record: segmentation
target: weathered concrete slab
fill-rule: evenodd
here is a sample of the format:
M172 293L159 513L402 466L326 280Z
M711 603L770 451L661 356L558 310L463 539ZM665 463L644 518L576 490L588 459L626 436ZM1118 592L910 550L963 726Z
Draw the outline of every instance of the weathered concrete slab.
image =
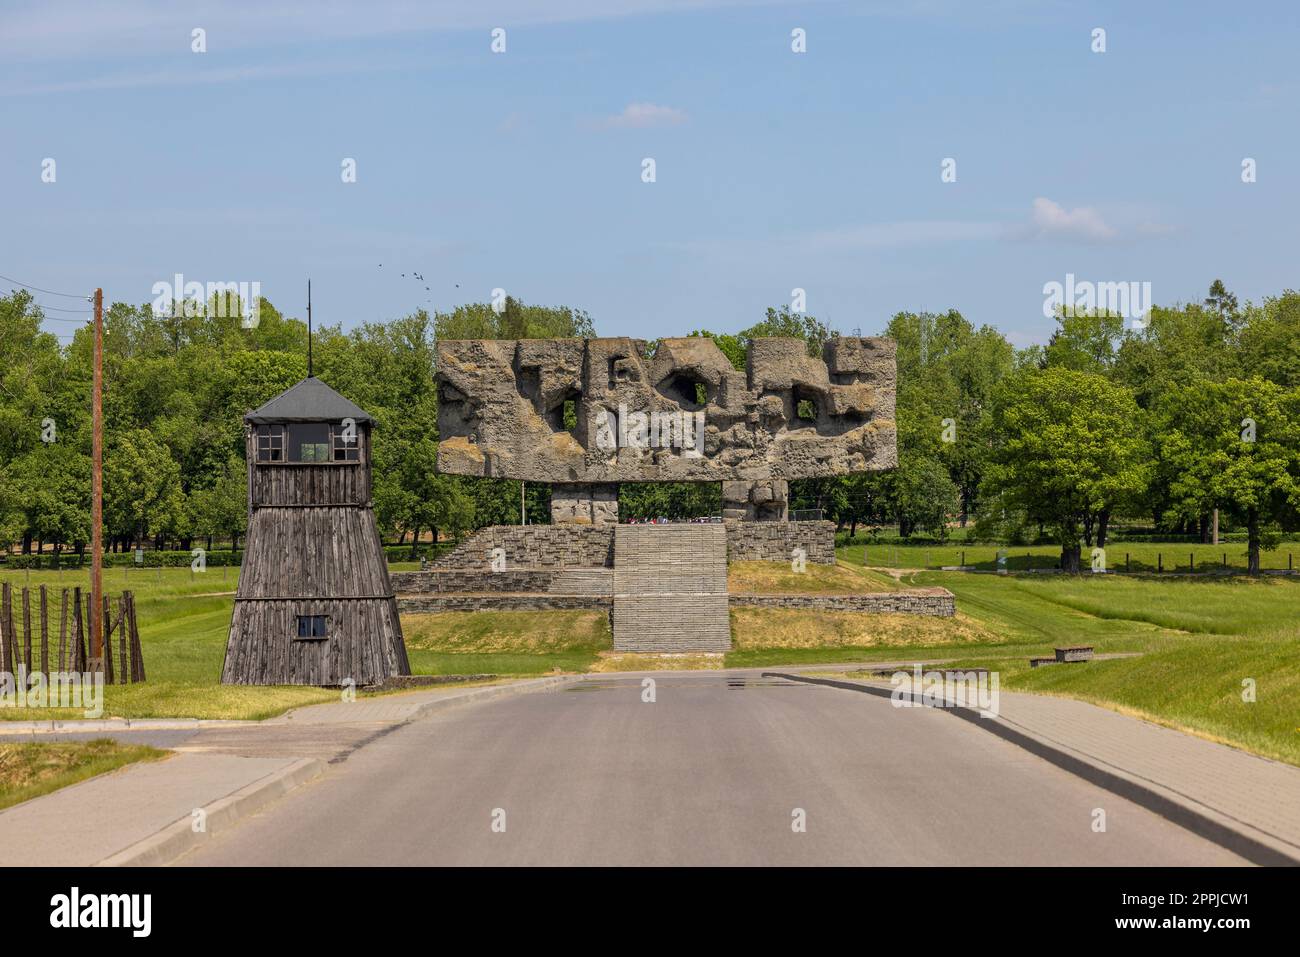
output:
M639 481L718 481L756 483L734 506L777 515L783 512L781 481L895 467L895 346L889 339L846 337L828 342L821 358L809 356L801 339L759 338L751 342L745 371L735 370L710 338L661 339L652 355L644 341L625 338L533 340L440 340L437 345L440 438L437 469L444 473L519 479L575 486L560 499L557 520L611 521L604 491L587 487Z

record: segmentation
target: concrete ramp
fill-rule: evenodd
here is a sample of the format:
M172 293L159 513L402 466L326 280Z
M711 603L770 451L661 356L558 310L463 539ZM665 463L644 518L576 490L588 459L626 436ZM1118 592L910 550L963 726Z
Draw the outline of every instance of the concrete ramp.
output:
M614 650L636 652L722 652L730 649L726 556L727 551L726 528L719 524L619 525L615 529L612 621Z

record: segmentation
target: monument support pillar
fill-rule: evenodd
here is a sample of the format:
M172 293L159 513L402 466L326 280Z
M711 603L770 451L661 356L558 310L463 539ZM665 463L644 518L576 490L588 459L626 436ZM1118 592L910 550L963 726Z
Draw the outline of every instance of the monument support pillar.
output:
M723 519L735 519L747 521L788 521L788 481L774 479L758 481L726 481L722 482L723 494Z
M600 525L618 523L618 484L555 483L551 485L551 524L571 523Z

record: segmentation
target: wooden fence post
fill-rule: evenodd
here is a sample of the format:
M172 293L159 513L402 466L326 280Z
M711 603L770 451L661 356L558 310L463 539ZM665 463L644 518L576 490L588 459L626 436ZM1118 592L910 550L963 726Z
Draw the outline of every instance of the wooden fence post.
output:
M23 661L29 678L33 670L32 657L33 644L32 639L32 628L30 598L30 590L24 586L22 590L22 602L24 626L24 642Z
M74 615L73 644L70 657L70 671L81 672L84 668L85 653L83 622L83 610L81 598L81 590L79 586L73 589Z
M128 667L128 646L124 598L118 598L117 603L118 633L120 663L119 676L119 683L125 684L130 682L131 677Z
M129 630L131 638L133 665L133 680L140 682L146 681L146 676L134 602L134 593L127 591L123 597L127 599Z
M67 644L69 616L69 589L63 587L61 597L60 629L58 651L58 671L65 672L71 670L68 665L67 656Z
M10 584L6 582L0 585L0 670L14 674L13 649L12 593Z
M102 626L104 630L103 641L103 661L104 679L106 684L114 684L114 676L113 657L111 640L112 636L111 606L109 597L106 595L102 597Z
M47 588L43 583L40 587L40 625L41 671L48 683L49 667L48 611L47 598Z

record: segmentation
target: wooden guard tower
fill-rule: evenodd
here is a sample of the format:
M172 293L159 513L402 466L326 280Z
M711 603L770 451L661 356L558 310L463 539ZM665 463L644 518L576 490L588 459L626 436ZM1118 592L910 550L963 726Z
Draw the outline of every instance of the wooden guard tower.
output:
M246 552L234 607L222 676L223 683L237 684L372 685L410 672L396 605L372 507L370 415L311 375L245 417L249 504Z

